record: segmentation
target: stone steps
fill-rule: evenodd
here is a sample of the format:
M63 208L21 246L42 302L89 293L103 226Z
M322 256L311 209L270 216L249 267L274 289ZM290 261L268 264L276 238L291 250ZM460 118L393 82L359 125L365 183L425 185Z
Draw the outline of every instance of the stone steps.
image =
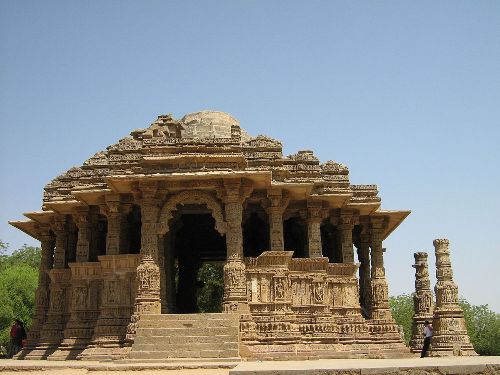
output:
M154 360L182 358L229 358L233 359L239 357L239 314L215 314L176 314L148 315L142 316L137 326L135 339L129 356L130 360Z

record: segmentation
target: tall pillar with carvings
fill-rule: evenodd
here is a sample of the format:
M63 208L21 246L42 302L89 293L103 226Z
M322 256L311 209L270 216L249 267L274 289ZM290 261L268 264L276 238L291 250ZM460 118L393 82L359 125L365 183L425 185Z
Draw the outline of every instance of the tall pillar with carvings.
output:
M134 312L131 318L131 322L127 329L127 339L130 340L135 336L136 329L136 325L141 315L150 314L161 314L160 281L160 271L158 260L159 233L160 233L158 220L160 211L161 193L158 188L158 182L144 180L139 183L140 194L141 220L142 224L141 233L141 258L139 266L137 268L137 291L135 299Z
M413 353L417 353L421 351L423 346L423 333L425 321L432 321L434 307L433 294L430 287L430 283L427 260L428 256L426 252L419 252L414 253L415 263L412 267L415 267L415 293L413 297L414 305L414 313L412 323L412 336L410 342L410 348Z
M370 243L370 235L368 225L368 223L364 223L362 231L359 236L356 244L358 259L360 263L359 274L360 298L360 303L364 316L370 318L371 302L371 288L370 265L370 257L369 253Z
M53 269L61 269L65 268L66 262L66 256L68 236L67 229L66 219L65 215L57 215L54 222L53 226L53 230L56 236L56 246L54 254L54 258Z
M308 216L307 220L308 224L308 257L312 258L323 257L322 250L321 233L320 229L321 223L324 217L324 212L321 201L307 201Z
M341 237L342 263L354 263L354 256L352 234L355 218L353 214L352 210L341 209L340 217L339 226Z
M433 318L433 326L434 330L431 342L431 356L444 356L463 355L470 356L477 355L472 346L466 329L463 311L459 305L458 296L458 288L453 279L449 248L449 241L446 239L436 239L432 242L435 248L436 264L436 274L437 282L435 287L436 303Z
M78 207L74 216L75 222L78 228L78 236L77 245L76 262L88 262L90 258L90 254L91 234L92 230L91 225L91 221L89 215L89 207Z
M375 334L377 342L382 346L387 345L385 350L399 352L408 350L404 342L403 333L396 324L390 309L388 297L388 286L385 275L385 271L383 257L382 238L385 227L385 218L378 216L370 216L371 232L371 304L369 325L371 333Z
M46 319L46 317L49 307L49 295L50 281L49 272L53 265L53 256L55 245L55 238L48 225L40 225L39 230L39 238L41 242L41 260L39 270L38 286L35 293L35 312L31 327L28 334L28 342L26 347L27 351L33 349L40 337L40 332Z
M128 241L126 241L126 215L127 211L130 207L130 205L124 205L121 201L120 194L114 193L110 193L105 196L106 205L102 207L102 209L107 217L108 227L107 226L106 248L106 255L115 255L127 253L127 249Z
M269 206L267 208L267 212L269 216L270 237L271 247L271 251L284 251L283 217L283 214L288 204L289 199L287 194L283 193L281 189L269 189L267 194L269 202Z
M394 322L390 309L388 299L388 286L385 275L384 261L383 260L382 236L385 224L383 217L370 217L371 229L371 294L372 298L371 313L371 318L374 320L387 321Z
M227 312L247 312L248 308L245 267L243 256L243 238L242 225L243 203L246 198L251 192L251 185L242 184L240 179L233 179L229 180L224 180L224 192L222 198L225 204L225 213L227 225L226 239L227 253L227 260L224 266L224 288L223 309Z

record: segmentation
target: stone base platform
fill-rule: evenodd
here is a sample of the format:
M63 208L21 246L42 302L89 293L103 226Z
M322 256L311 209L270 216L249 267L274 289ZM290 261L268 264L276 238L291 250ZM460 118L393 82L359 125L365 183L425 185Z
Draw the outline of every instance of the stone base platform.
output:
M133 363L121 361L112 361L106 362L90 361L0 360L0 374L5 375L12 375L27 371L31 375L82 375L86 374L97 375L108 375L112 373L127 375L137 374L170 375L287 375L387 375L500 375L500 357L447 357L439 358L369 359L339 359L296 361L271 361L227 362L211 360L205 362L198 360L172 361L161 363Z
M337 375L462 375L468 374L475 375L500 375L500 357L448 357L444 358L422 358L378 359L335 359L300 361L277 361L255 362L243 362L229 372L230 375Z

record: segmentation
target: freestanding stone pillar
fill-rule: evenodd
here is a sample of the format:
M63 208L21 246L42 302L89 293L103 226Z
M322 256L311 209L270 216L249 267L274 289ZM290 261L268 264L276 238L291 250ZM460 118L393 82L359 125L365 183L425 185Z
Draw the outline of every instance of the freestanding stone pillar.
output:
M436 274L437 282L435 287L436 303L433 319L434 334L431 340L431 356L442 356L465 355L470 356L477 355L473 348L467 333L463 312L458 303L458 286L454 283L449 250L449 241L446 239L436 239L432 242L435 248L436 264Z
M433 294L430 287L430 283L427 260L428 255L424 252L414 253L415 263L413 266L415 269L415 293L413 297L414 305L414 312L412 324L412 336L410 342L410 348L413 353L418 353L422 350L423 344L423 333L425 320L432 322L434 307Z

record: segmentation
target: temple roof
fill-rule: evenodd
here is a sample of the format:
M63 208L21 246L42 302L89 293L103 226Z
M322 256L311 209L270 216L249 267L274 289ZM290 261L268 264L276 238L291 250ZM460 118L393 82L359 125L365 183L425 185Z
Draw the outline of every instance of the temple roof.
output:
M81 165L70 169L46 185L43 200L43 210L51 210L61 207L71 207L79 204L93 192L130 192L133 181L147 178L186 184L190 181L211 178L241 177L252 180L256 188L265 189L272 187L283 188L291 194L291 199L317 199L328 202L330 208L352 207L365 216L380 209L380 199L376 185L350 185L348 167L332 160L321 163L311 150L303 150L291 155L283 156L281 142L264 135L251 136L241 128L238 120L229 114L216 111L202 111L188 114L178 120L170 114L161 115L147 128L133 130L129 135L92 156ZM394 216L393 230L408 215L410 211L386 211L388 216Z
M349 185L348 169L345 165L332 161L321 163L311 150L304 150L288 156L282 156L282 142L263 135L252 137L240 127L240 122L228 113L213 111L203 111L185 115L182 119L178 120L171 115L161 115L147 129L136 129L127 137L99 152L84 162L82 166L72 168L46 185L43 203L75 199L71 191L108 188L105 179L115 176L137 176L160 175L167 177L174 175L197 172L207 173L212 172L238 171L255 172L270 171L270 184L290 185L305 184L309 186L309 194L316 196L347 194L356 202L379 203L376 185Z

